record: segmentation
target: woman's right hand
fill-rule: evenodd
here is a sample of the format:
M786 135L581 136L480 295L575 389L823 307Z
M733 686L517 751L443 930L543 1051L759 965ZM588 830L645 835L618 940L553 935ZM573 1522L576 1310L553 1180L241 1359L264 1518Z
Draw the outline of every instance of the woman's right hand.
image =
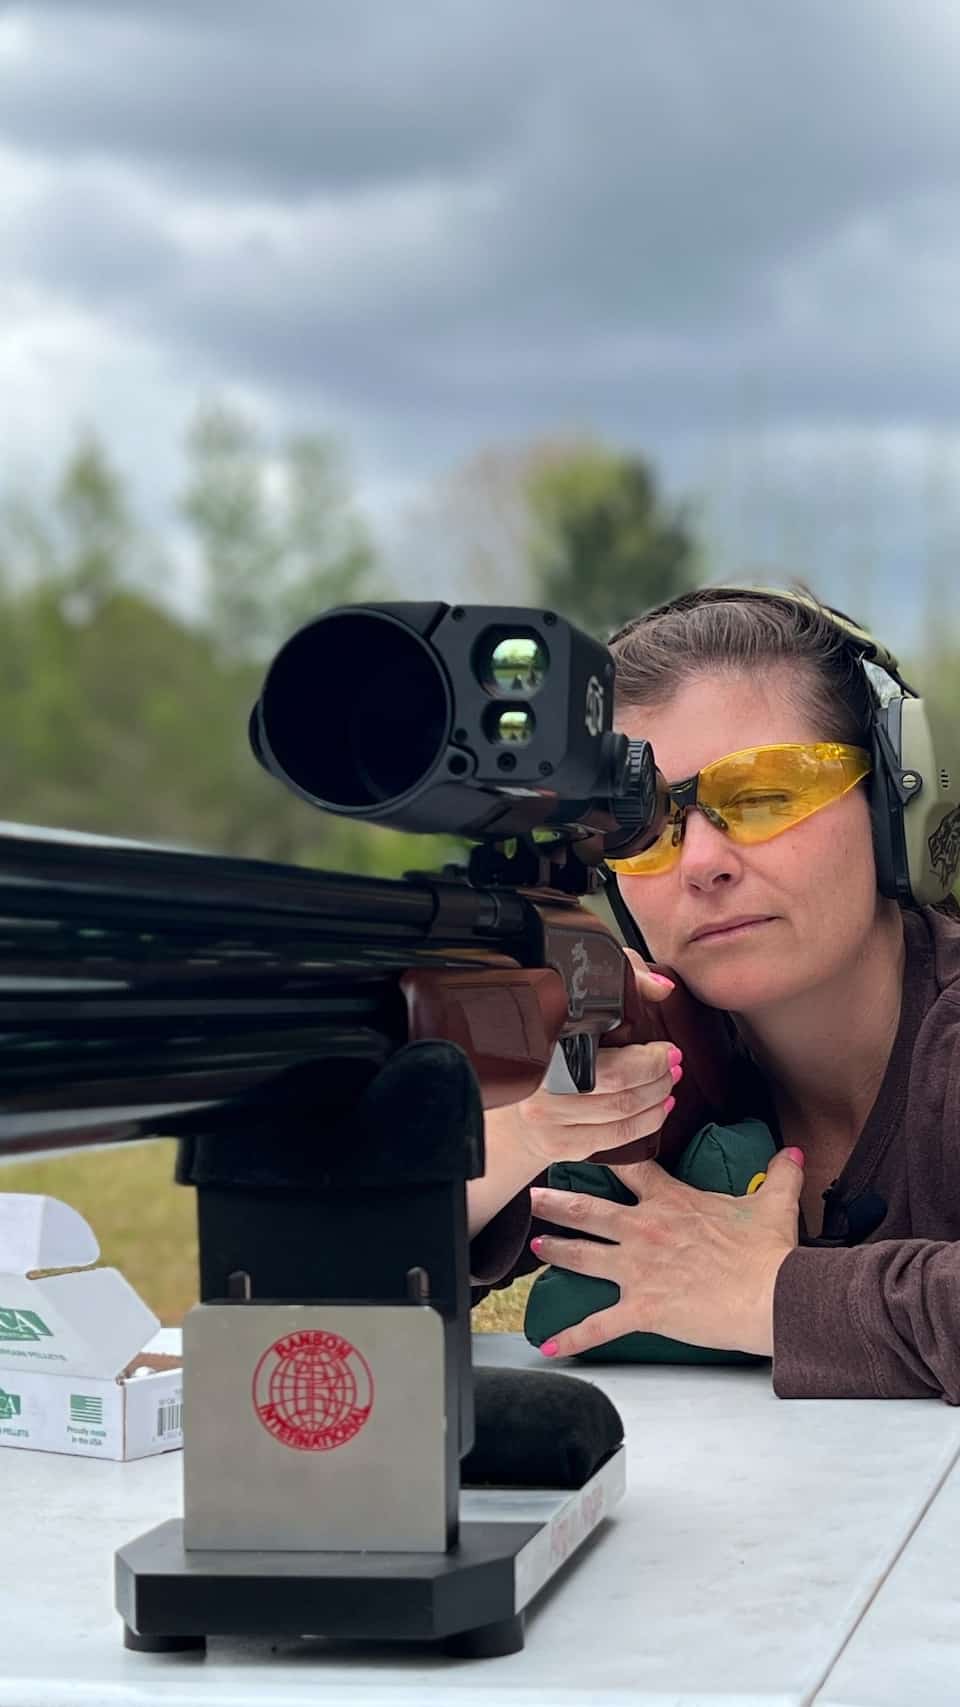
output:
M469 1231L472 1239L511 1198L558 1160L581 1160L658 1132L670 1112L673 1087L682 1074L681 1051L666 1041L602 1048L598 1053L596 1088L592 1092L564 1094L540 1090L524 1101L486 1111L484 1118L486 1163L484 1176L468 1182ZM626 949L640 992L647 1000L662 1001L676 988L669 980L649 971L639 954Z
M673 1107L672 1091L682 1075L682 1052L670 1042L659 1041L599 1050L595 1090L585 1093L559 1094L541 1089L509 1110L515 1140L540 1168L561 1160L581 1160L657 1133ZM650 972L639 955L627 950L640 993L648 1000L663 1001L675 987L670 981Z
M671 1043L655 1042L599 1051L595 1090L569 1095L540 1090L511 1109L517 1142L539 1167L563 1160L581 1160L659 1132L673 1106L673 1088L682 1075L682 1053Z

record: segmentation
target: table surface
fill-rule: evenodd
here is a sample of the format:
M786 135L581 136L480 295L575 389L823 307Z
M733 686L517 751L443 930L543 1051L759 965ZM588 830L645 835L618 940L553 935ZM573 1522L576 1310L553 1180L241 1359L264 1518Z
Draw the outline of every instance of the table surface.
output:
M833 1669L816 1707L901 1707L922 1703L924 1707L955 1707L960 1695L960 1467L954 1465Z
M578 1368L611 1396L623 1416L628 1444L628 1492L613 1517L530 1607L525 1650L496 1660L466 1661L408 1648L214 1638L205 1654L144 1655L126 1651L112 1599L115 1548L182 1509L180 1452L122 1465L0 1449L0 1500L3 1512L3 1587L0 1591L0 1705L38 1707L153 1701L165 1707L196 1707L208 1703L263 1707L322 1699L358 1707L416 1707L433 1700L457 1707L531 1707L588 1701L618 1707L818 1703L816 1707L899 1707L957 1701L960 1645L952 1588L960 1558L960 1471L960 1411L935 1401L779 1401L772 1393L768 1368ZM483 1335L475 1338L476 1361L543 1368L542 1359L517 1336Z

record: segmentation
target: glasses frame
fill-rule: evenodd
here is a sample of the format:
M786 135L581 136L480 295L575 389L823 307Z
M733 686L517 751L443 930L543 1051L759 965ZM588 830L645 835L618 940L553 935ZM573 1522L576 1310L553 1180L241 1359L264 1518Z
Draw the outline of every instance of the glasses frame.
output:
M687 778L667 785L670 802L674 809L666 819L658 843L672 826L671 856L668 862L654 869L632 869L634 859L643 859L657 843L633 856L607 859L606 863L610 870L620 875L641 876L660 876L673 869L679 861L687 815L693 809L699 810L715 828L741 845L760 845L793 828L848 793L873 770L871 754L864 747L842 742L828 741L812 743L773 743L740 749L715 760ZM834 793L790 822L777 826L763 836L739 837L714 806L699 799L701 780L719 767L741 758L773 752L801 752L815 755L819 762L826 758L852 760L860 771Z

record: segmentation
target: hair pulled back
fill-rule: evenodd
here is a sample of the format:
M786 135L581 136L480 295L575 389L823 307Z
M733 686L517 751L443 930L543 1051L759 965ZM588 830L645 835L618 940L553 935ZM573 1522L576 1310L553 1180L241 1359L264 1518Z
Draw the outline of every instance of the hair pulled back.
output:
M618 630L607 643L616 663L616 703L620 712L628 707L652 708L667 703L683 685L707 672L753 673L768 666L792 666L795 672L792 697L795 706L818 732L818 738L870 747L871 712L870 692L860 663L838 627L808 589L798 583L796 592L813 601L815 608L781 595L744 588L717 587L694 590L651 610Z

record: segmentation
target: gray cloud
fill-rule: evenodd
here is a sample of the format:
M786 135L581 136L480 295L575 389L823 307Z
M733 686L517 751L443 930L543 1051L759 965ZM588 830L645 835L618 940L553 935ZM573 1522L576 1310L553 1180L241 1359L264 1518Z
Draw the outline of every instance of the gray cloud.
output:
M504 148L522 117L526 90L533 74L528 55L517 59L504 52L496 7L468 9L462 0L420 0L415 10L355 0L284 1L265 7L225 5L100 6L41 4L27 10L39 49L26 77L14 65L0 84L4 134L34 149L70 157L107 151L195 181L198 174L229 192L257 190L295 199L320 184L353 187L435 171L458 172Z
M26 185L0 239L5 272L213 374L254 389L294 417L319 417L356 433L389 475L424 476L483 440L581 426L645 447L683 478L730 439L845 424L854 429L954 422L960 180L960 19L951 0L808 0L794 8L755 0L596 0L589 8L543 0L431 0L275 0L270 8L198 1L49 3L7 9L7 40L0 29L0 142ZM784 514L795 500L782 474Z
M849 401L855 411L883 408L883 375L859 372L860 306L825 295L817 325L798 330L787 322L789 287L822 248L859 220L889 221L913 194L957 190L956 110L960 68L945 68L937 29L914 41L900 6L812 1L792 11L745 4L603 2L588 10L540 3L470 7L447 0L402 9L359 1L287 4L270 7L37 7L37 56L0 74L1 135L75 171L111 159L153 174L178 197L201 191L227 209L251 199L302 213L300 239L279 248L268 235L226 246L214 257L164 240L116 185L66 183L39 214L31 263L87 297L131 299L131 283L145 272L142 311L244 363L263 382L319 384L369 357L388 394L418 377L426 406L463 398L463 368L480 403L490 390L506 399L518 352L526 381L551 407L570 389L594 406L645 379L659 407L701 389L708 410L715 387L762 366L775 392L796 380L800 412ZM437 187L438 218L422 237L366 244L325 283L327 224L310 216L318 199L355 222L372 198L426 193ZM558 353L577 354L596 354L595 375L565 381ZM828 351L833 384L810 368L810 342ZM839 312L855 334L844 357ZM903 376L892 385L902 408Z

